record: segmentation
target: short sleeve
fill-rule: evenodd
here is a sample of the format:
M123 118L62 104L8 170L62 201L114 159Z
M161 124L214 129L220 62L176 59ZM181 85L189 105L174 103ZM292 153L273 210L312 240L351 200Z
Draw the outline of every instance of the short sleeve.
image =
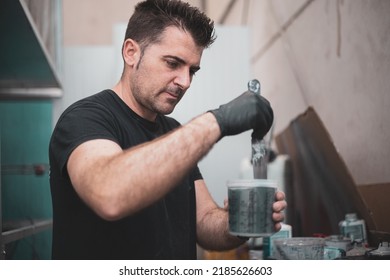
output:
M73 106L66 110L59 120L52 135L50 146L52 154L62 172L72 151L81 144L89 140L98 139L106 139L118 142L118 138L116 135L115 130L116 122L110 111L100 104L93 103L92 102Z

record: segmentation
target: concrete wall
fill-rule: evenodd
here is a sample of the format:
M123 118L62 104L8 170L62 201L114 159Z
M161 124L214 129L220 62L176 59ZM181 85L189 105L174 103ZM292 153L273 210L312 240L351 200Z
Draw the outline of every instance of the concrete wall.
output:
M87 45L106 45L111 44L113 38L112 35L112 27L116 24L125 22L126 24L134 9L134 7L140 0L117 0L113 1L101 0L63 0L64 24L64 46ZM201 0L194 0L190 1L186 1L194 5L200 7L202 6Z
M390 0L297 0L293 1L267 0L236 1L224 25L248 24L252 31L251 54L253 75L261 80L263 92L270 100L274 107L276 119L275 134L279 133L288 126L291 120L311 106L317 111L330 134L336 147L358 185L390 181L390 134L388 122L390 118L390 78L390 33Z

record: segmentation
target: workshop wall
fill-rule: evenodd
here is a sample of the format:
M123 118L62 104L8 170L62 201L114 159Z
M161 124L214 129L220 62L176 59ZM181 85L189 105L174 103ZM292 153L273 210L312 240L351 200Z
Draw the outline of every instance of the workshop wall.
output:
M390 39L388 31L390 27L390 2L385 0L366 1L362 0L332 0L324 1L318 0L280 1L236 1L224 24L229 25L245 24L251 28L251 62L253 74L261 80L264 95L268 97L274 107L276 124L275 131L276 135L284 130L292 120L311 106L318 112L354 179L358 185L390 181L390 174L388 170L390 154L389 144L390 140L390 132L387 122L390 118L390 101L388 72L390 72Z
M0 121L1 165L2 169L1 176L1 206L3 229L11 230L10 226L17 224L18 226L29 225L35 220L51 219L52 213L49 179L48 156L48 148L51 131L52 106L51 101L0 101ZM51 259L51 229L7 244L5 248L5 259ZM40 168L35 170L34 166Z
M242 44L241 38L232 38L224 47L227 51L223 69L231 69L239 66L234 59L249 56L248 77L260 79L262 86L262 93L271 101L275 115L274 136L282 133L295 119L309 108L313 108L318 114L331 139L357 186L390 182L390 174L387 169L390 164L390 133L387 122L390 118L390 96L389 92L390 80L387 76L390 71L390 37L388 33L390 26L390 0L297 0L293 1L273 0L229 0L193 1L189 2L202 8L218 25L228 28L243 27L244 32L249 32L247 37L249 48L233 51L231 46ZM65 57L77 55L79 60L86 59L88 66L78 70L70 66L69 70L85 76L92 76L101 65L91 58L97 56L100 60L109 64L110 56L116 56L112 49L114 26L119 23L127 22L136 1L119 0L114 2L86 0L81 4L76 0L66 0L64 4L64 33ZM78 86L73 79L71 83L64 82L65 91L64 100L70 102L88 92L79 90L85 86L82 80ZM111 86L110 82L116 82L113 77L119 75L116 71L109 76L97 75L93 84L99 88L103 85ZM91 53L98 52L88 58L79 54L87 54L90 47ZM242 139L243 146L248 144ZM56 103L56 107L65 105ZM220 147L226 149L221 142Z

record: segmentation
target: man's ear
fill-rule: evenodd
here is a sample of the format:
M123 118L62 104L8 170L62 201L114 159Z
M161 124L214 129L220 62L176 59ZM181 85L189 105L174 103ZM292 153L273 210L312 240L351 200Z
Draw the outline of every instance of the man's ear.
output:
M131 39L126 39L123 44L122 54L123 56L124 62L131 67L137 64L140 57L140 47L137 42Z

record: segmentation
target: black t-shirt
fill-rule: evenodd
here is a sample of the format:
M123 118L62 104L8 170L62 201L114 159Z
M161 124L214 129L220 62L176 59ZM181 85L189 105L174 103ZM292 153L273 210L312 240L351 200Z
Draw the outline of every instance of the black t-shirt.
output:
M94 213L78 196L72 186L66 168L66 164L69 156L74 149L83 142L94 139L108 139L116 142L124 149L152 140L181 125L177 121L166 116L159 115L155 122L148 121L135 114L112 90L106 90L79 101L70 106L60 117L52 135L49 148L50 170L50 180L53 208L53 232L52 255L53 259L196 259L196 226L195 193L194 181L202 178L197 165L193 170L183 181L161 200L133 215L117 221L105 221Z

